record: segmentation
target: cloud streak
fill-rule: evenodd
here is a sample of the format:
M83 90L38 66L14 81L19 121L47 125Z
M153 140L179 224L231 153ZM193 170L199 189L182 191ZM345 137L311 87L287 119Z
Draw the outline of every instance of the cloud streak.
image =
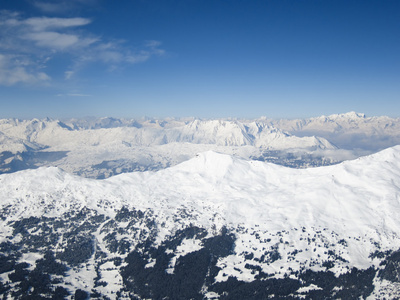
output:
M55 96L60 97L66 97L64 96L71 97L92 97L92 95L88 94L73 93L69 93L67 94L58 94Z
M45 73L38 70L36 66L32 65L30 62L25 60L23 56L10 55L6 55L0 54L0 85L11 86L18 83L33 84L47 84L51 78Z
M103 38L84 30L91 23L92 19L77 17L71 18L49 17L37 17L25 18L16 12L0 11L0 55L0 85L12 85L20 83L49 83L52 76L45 71L49 63L58 56L63 55L63 59L67 61L67 66L63 70L59 70L65 80L69 80L77 74L79 70L94 62L100 62L106 65L111 70L123 65L142 63L154 56L164 55L165 51L160 48L161 43L157 41L148 41L136 49L130 49L125 41L107 41Z
M92 6L96 5L98 1L96 0L58 0L56 1L52 0L48 1L44 0L45 1L32 1L33 6L45 13L57 14L69 12L75 10L75 9L87 6Z
M52 50L63 51L73 46L77 46L83 48L99 40L88 35L80 34L74 31L75 27L81 27L90 24L92 20L85 18L60 18L38 17L24 19L18 14L10 12L4 11L0 15L0 25L2 29L0 36L1 42L0 47L3 51L10 50L26 53L34 53ZM39 50L37 47L44 48Z
M90 19L84 18L58 18L52 17L54 18L46 17L34 17L18 22L21 24L25 24L31 26L33 31L40 31L52 29L68 28L69 27L83 26L91 23ZM12 22L17 22L16 20L12 20Z

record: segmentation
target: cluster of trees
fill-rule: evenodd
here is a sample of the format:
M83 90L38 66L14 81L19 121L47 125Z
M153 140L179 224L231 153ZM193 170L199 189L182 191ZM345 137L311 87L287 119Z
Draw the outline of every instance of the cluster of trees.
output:
M178 231L175 236L160 246L155 248L150 245L141 245L142 247L130 253L126 259L127 266L123 268L121 272L126 288L138 294L143 298L158 299L166 298L173 299L203 299L202 289L204 285L210 286L220 270L216 265L218 258L227 256L233 252L234 243L235 239L233 235L224 230L221 235L206 239L207 232L203 229L196 227L191 227L184 230ZM203 246L200 250L189 253L177 259L173 273L167 273L166 270L169 266L170 261L174 254L170 250L175 251L178 245L180 245L183 239L201 239ZM150 259L155 260L155 266L148 268L145 267Z
M329 270L336 261L344 259L332 251L328 251L328 259L324 264L327 270L318 272L302 269L280 279L274 278L273 274L265 274L257 263L271 263L280 258L277 243L264 253L263 258L256 260L251 252L245 253L246 263L245 268L256 274L254 282L244 282L232 276L225 282L216 283L215 278L221 270L217 265L219 259L234 253L235 235L225 228L216 236L207 239L208 233L204 228L192 226L179 231L160 245L154 246L154 237L151 233L157 225L147 212L122 208L116 215L115 219L107 221L106 217L94 214L89 210L71 214L62 219L42 218L28 218L13 223L14 233L22 237L17 243L7 242L0 243L0 274L8 273L9 282L0 282L0 294L17 299L63 299L71 296L75 299L104 298L95 288L107 285L99 271L95 280L96 285L90 292L77 289L73 292L64 288L62 284L69 268L80 266L93 256L96 245L92 232L104 224L103 228L108 234L105 241L113 252L122 256L113 258L116 268L120 270L124 286L120 291L133 297L137 294L140 298L159 299L203 299L205 291L215 292L223 299L262 299L272 295L279 298L302 297L320 299L342 298L347 299L365 298L373 292L373 280L377 273L376 269L361 270L354 268L337 277ZM400 282L400 251L391 253L375 252L370 257L384 258L378 277L394 282ZM173 272L166 272L177 249L185 239L194 239L200 243L201 249L176 257ZM136 234L135 228L145 223L148 230L145 238L135 246L127 240L121 239L117 241L117 234ZM25 262L21 262L22 252L42 252L43 258L36 260L34 268ZM58 229L63 229L63 251L56 251L55 246ZM95 257L97 266L108 259L106 252ZM299 288L315 285L320 289L299 292ZM123 228L119 226L121 222L130 224ZM341 239L340 244L347 247L347 242ZM299 252L295 250L290 254L294 256ZM149 266L150 261L155 263Z

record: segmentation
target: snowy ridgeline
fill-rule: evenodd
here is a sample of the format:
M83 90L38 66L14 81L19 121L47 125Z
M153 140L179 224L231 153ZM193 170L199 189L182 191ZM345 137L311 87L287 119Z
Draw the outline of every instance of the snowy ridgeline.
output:
M154 172L140 172L120 175L104 180L85 179L64 172L57 168L44 168L0 175L0 292L16 298L23 294L33 297L73 296L77 299L107 297L111 299L264 299L268 297L305 298L398 298L400 294L400 253L400 149L398 145L370 156L331 166L305 169L294 169L263 162L242 160L228 155L206 152L176 166Z
M211 150L247 159L265 161L296 168L302 168L329 165L368 154L400 143L400 120L386 117L376 117L368 118L361 114L349 113L301 120L271 120L264 118L253 120L216 120L176 119L154 120L150 119L130 120L108 118L60 121L48 119L40 120L26 120L6 119L0 120L0 173L7 173L44 166L56 166L70 173L92 178L106 178L117 174L137 171L158 170L181 163L193 157L198 153Z

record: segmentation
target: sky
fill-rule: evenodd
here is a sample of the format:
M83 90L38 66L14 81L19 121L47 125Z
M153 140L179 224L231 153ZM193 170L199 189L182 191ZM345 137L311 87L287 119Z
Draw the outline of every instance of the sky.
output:
M292 0L80 0L0 0L0 118L80 118L85 116L135 118L143 117L256 118L262 116L273 118L303 118L355 111L371 116L400 117L400 0Z

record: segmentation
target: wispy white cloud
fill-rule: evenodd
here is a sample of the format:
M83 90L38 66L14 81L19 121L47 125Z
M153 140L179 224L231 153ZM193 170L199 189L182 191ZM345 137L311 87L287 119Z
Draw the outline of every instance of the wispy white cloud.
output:
M44 17L23 19L20 15L3 11L0 16L0 25L2 28L0 35L1 40L0 49L9 50L33 54L32 53L42 52L46 50L55 51L53 50L62 51L74 46L82 49L99 40L98 38L92 37L88 34L84 35L73 31L74 28L84 26L92 22L86 18L54 18ZM66 30L70 30L67 32L62 32Z
M32 18L25 18L16 12L0 11L0 52L3 60L0 71L1 76L0 83L10 85L21 83L49 82L51 76L45 72L47 65L58 55L63 55L67 70L59 70L66 80L70 79L78 73L84 67L93 62L100 62L106 65L111 70L127 64L135 64L147 61L151 57L164 55L165 51L160 48L161 43L157 41L147 41L139 47L133 49L127 46L127 42L119 40L106 41L102 38L84 30L84 27L92 22L89 18L30 17ZM44 6L52 4L49 2L40 1L35 4ZM21 58L25 61L23 65Z
M71 5L67 5L69 4L65 2L52 2L54 3L49 2L37 1L33 3L35 7L39 9L44 12L49 13L60 13L68 11L71 9Z
M0 85L12 85L20 83L31 84L38 84L49 83L50 79L50 75L45 72L47 65L53 56L62 51L75 51L88 46L92 43L96 42L96 39L85 36L81 36L73 32L69 33L59 32L63 30L85 25L90 23L90 19L78 18L22 18L17 12L0 11L0 26L2 30L0 32Z
M165 54L165 50L158 48L161 46L161 42L156 41L152 41L152 43L145 42L145 43L133 49L125 47L125 41L112 41L114 42L102 43L91 49L92 51L90 56L85 58L89 61L92 60L98 60L103 62L112 64L129 63L134 64L144 62L154 56L161 56Z
M55 96L60 97L67 97L65 96L70 97L91 97L93 96L89 94L73 93L68 93L66 94L58 94Z
M34 41L37 46L46 47L54 49L58 49L61 50L73 46L79 42L79 38L75 35L67 34L63 34L55 32L38 32L36 33L30 33L24 36L25 38Z
M23 57L19 57L14 55L6 55L0 54L0 85L4 85L9 86L19 83L32 84L47 84L51 78L45 73L40 71L27 60Z
M65 71L64 74L65 79L67 79L67 80L72 78L75 72L73 71Z
M51 17L53 18L47 17L34 17L24 20L18 22L21 24L25 24L31 26L33 31L45 31L51 29L59 29L71 27L83 26L91 23L91 20L86 18L59 18ZM12 22L16 22L15 20Z
M129 62L133 63L137 63L147 61L150 57L155 56L161 56L165 54L165 50L158 48L161 46L161 42L152 40L153 41L146 41L143 48L140 50L136 52L131 53L127 56L126 60Z
M91 6L95 5L98 1L99 0L32 0L31 3L38 9L45 13L56 14L65 13L74 10L83 6Z

